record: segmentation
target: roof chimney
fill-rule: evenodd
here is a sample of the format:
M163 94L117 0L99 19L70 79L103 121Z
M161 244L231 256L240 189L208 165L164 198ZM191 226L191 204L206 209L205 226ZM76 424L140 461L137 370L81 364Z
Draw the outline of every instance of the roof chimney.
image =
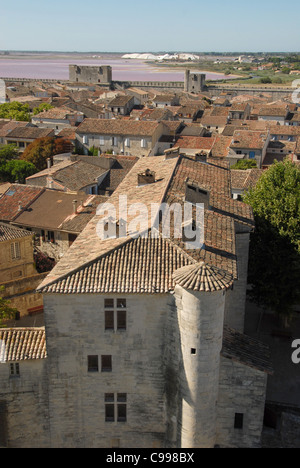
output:
M51 168L52 163L51 165L51 159L49 158L47 158L47 167L48 169Z
M141 173L138 174L138 185L144 185L151 184L155 182L155 172L150 170L151 169L146 169L145 172Z
M77 214L77 200L73 200L73 213L76 214Z

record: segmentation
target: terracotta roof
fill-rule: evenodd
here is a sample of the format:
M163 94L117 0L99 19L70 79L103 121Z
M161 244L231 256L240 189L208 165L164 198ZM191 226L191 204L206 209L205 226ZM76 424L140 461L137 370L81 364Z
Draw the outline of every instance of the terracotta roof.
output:
M7 138L12 139L30 139L34 140L34 139L46 137L54 135L54 131L53 129L34 127L18 127L14 129L7 135Z
M137 121L127 120L119 119L121 120L103 119L85 119L78 127L76 133L81 134L86 134L115 135L125 135L148 136L152 136L160 124L155 121Z
M0 220L7 221L13 221L20 213L26 209L44 192L44 188L17 184L12 184L8 190L4 193L0 200Z
M280 135L287 136L300 136L300 126L279 125L270 124L268 127L270 131L271 136L282 136Z
M207 137L187 136L178 136L174 145L176 147L194 149L212 150L211 149L214 143L215 138L213 137Z
M33 121L35 120L46 119L52 119L56 120L67 119L69 115L83 115L82 112L75 111L72 109L61 107L57 107L44 111L32 117Z
M186 289L196 291L209 291L211 292L229 288L233 283L233 276L224 270L220 270L219 268L201 262L199 263L193 264L182 267L174 272L173 277L175 284L179 285Z
M109 107L122 106L120 107L124 106L133 100L133 96L123 95L119 95L112 99L109 103Z
M21 121L11 121L9 122L5 122L5 124L1 125L0 128L0 137L6 137L12 131L16 128L25 127L30 126L29 122Z
M176 269L193 262L184 252L167 240L160 237L144 239L139 237L136 239L131 239L120 246L87 265L59 280L53 284L45 287L42 292L53 293L73 294L84 293L166 293L175 288L172 279L172 274Z
M0 223L0 242L3 242L17 239L25 237L32 237L33 234L30 232L4 223Z
M288 111L286 108L286 106L282 107L268 106L269 105L261 107L258 113L259 116L272 116L284 117L287 115Z
M264 171L261 169L251 168L253 169L241 170L231 169L231 184L233 189L235 189L246 190L250 188L254 188L260 177Z
M232 139L229 135L229 137L221 135L217 136L216 137L214 143L211 150L211 156L214 157L219 157L223 158L227 156L228 156L229 151L232 140Z
M231 144L231 148L237 149L241 148L242 149L263 149L266 143L268 135L268 131L264 132L260 132L244 130L236 130L233 135L232 143Z
M1 362L10 362L28 360L44 359L47 357L45 333L45 328L9 328L7 329L0 329L0 339L5 345L1 344Z
M273 374L273 369L271 363L271 357L269 347L265 344L248 336L230 328L225 325L223 335L223 347L220 354L224 357L256 369L271 375Z
M80 216L80 211L79 209L82 203L87 203L88 198L94 198L81 191L79 194L45 189L43 193L34 201L30 204L30 210L25 210L15 217L14 222L19 225L49 230L61 230L61 227L66 220L76 216ZM76 199L78 203L78 213L74 215L73 201Z

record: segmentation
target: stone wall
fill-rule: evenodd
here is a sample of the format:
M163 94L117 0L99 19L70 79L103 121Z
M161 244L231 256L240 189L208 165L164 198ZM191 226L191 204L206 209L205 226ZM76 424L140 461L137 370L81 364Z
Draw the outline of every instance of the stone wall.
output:
M0 363L0 403L2 410L0 416L0 423L4 433L1 430L2 440L0 441L2 447L15 448L45 448L49 446L50 436L48 422L48 398L46 374L46 359L20 361L20 376L10 376L10 363Z
M121 298L125 296L107 295L44 295L48 359L50 421L52 438L51 445L62 447L112 447L116 443L121 447L146 447L163 446L166 431L164 390L165 392L164 358L165 329L169 298L169 295L126 295L127 307L127 330L104 330L104 298ZM105 393L127 393L127 422L105 422ZM88 355L97 355L101 367L101 355L112 355L112 372L88 372L87 363Z
M17 309L20 313L21 317L28 315L28 309L30 309L43 306L43 297L40 293L36 293L36 289L43 280L47 275L49 273L44 273L40 274L37 274L33 276L23 278L19 280L11 281L2 284L3 288L4 288L0 295L11 302L11 306Z
M226 447L253 448L260 447L261 439L266 391L267 374L248 366L224 357L221 358L220 377L219 392L217 408L218 415L217 424L217 437L216 444L222 447ZM243 428L234 428L235 413L243 414Z

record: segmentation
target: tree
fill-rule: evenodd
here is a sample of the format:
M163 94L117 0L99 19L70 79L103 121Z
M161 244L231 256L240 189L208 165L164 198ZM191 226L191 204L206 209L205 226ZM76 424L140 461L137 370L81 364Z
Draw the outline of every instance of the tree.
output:
M18 310L10 306L11 302L1 297L0 298L0 328L4 328L5 326L4 321L7 320L14 318ZM0 291L4 289L0 288Z
M251 236L248 281L252 287L249 293L250 299L260 306L273 310L283 319L290 318L294 307L300 299L300 234L299 230L300 216L300 168L289 160L282 162L275 162L260 178L255 188L249 191L244 197L244 201L252 206L256 224L255 231Z
M9 145L4 145L4 146L0 148L0 162L16 159L18 158L19 154L18 150L16 145L12 144L7 144Z
M39 172L47 168L47 160L48 158L52 159L54 155L70 151L70 143L67 141L61 138L56 139L55 137L46 137L37 139L28 146L20 157L23 160L33 164Z
M0 163L0 180L4 182L8 182L13 183L17 182L23 184L25 184L26 178L36 173L37 171L36 167L31 163L26 162L28 161L18 160L11 160Z
M257 168L257 165L256 160L248 159L244 159L237 161L237 163L232 166L231 169L247 170L248 169L253 168Z
M262 84L270 84L272 83L272 79L269 77L263 77L265 78L261 78L260 81Z
M8 119L20 121L29 121L31 120L30 109L28 104L23 104L16 101L13 102L0 104L0 118L4 119Z
M47 103L43 103L41 104L33 110L33 115L36 115L44 111L45 111L49 110L53 108L53 106Z

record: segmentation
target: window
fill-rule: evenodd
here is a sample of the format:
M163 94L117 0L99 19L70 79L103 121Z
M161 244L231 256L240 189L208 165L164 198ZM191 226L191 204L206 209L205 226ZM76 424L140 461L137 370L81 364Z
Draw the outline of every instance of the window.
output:
M235 413L234 428L238 429L242 429L243 427L243 420L244 414L242 413Z
M89 355L88 358L88 372L98 372L99 370L98 360L98 356L96 355Z
M105 422L113 422L117 419L117 422L127 422L127 393L116 393L118 394L110 393L105 393Z
M131 139L127 138L125 140L125 145L126 147L130 147L130 140Z
M102 136L101 135L99 141L100 145L104 145L105 143L104 137Z
M104 299L105 315L105 330L111 330L115 331L120 330L126 330L127 322L126 299Z
M20 375L20 368L19 363L10 363L10 376L13 377L19 377Z
M112 146L117 146L117 137L112 137Z
M12 260L17 260L21 258L20 245L20 243L19 242L15 242L11 244L11 256Z
M101 371L104 372L111 372L112 370L112 356L110 355L102 355L101 358Z
M142 148L146 148L147 147L146 140L145 139L141 139L141 146Z
M85 135L83 137L83 144L88 144L88 137L89 136Z

